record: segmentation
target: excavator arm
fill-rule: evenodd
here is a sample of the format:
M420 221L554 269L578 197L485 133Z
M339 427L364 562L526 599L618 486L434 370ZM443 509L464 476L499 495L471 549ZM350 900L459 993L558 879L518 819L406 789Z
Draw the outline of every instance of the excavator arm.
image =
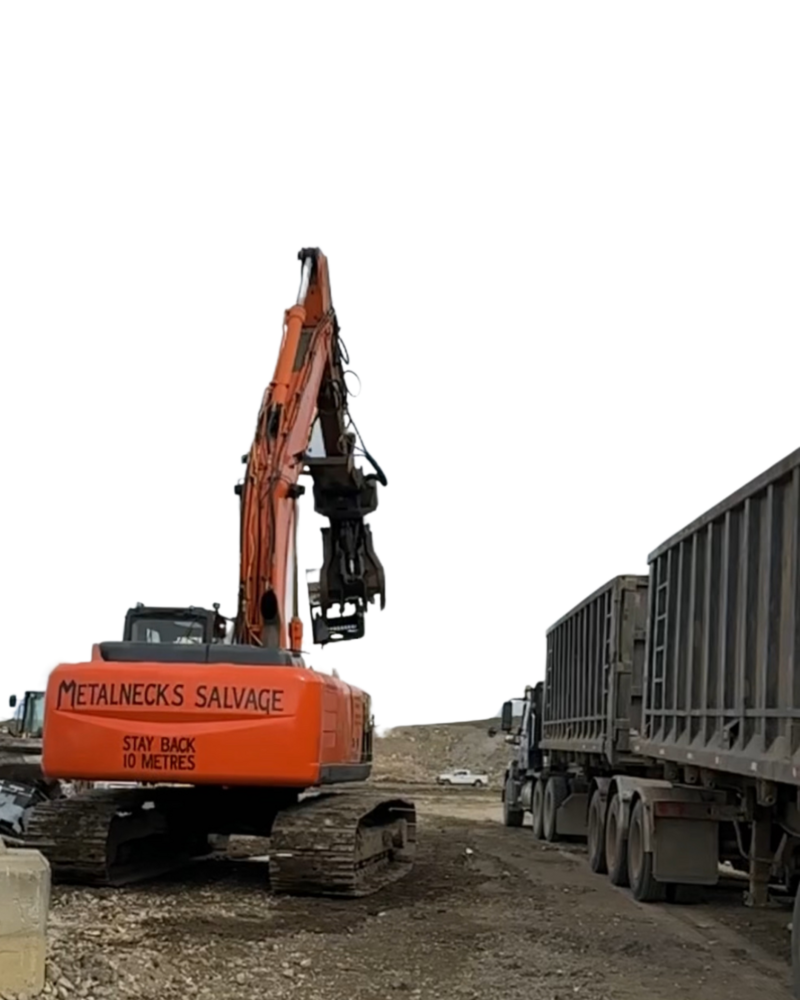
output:
M304 473L312 477L315 510L330 522L323 529L323 561L318 584L309 586L314 643L323 644L334 640L360 638L364 633L364 613L377 596L385 607L385 572L374 551L370 528L364 520L378 505L378 484L387 485L384 474L360 442L348 410L344 366L347 360L332 302L327 259L318 248L300 250L301 280L296 304L286 311L282 343L273 378L264 395L250 452L244 458L246 474L236 489L241 501L240 582L234 642L301 651L302 644L297 557L298 500L306 490L298 481ZM312 434L323 449L323 455L308 455ZM366 474L355 462L361 453L375 470Z

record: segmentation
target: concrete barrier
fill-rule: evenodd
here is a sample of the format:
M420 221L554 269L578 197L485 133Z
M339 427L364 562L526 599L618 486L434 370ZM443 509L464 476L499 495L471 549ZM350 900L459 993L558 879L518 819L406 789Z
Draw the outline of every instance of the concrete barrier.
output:
M7 848L0 837L0 992L35 995L43 990L45 983L46 936L51 887L51 875L49 863L39 851Z

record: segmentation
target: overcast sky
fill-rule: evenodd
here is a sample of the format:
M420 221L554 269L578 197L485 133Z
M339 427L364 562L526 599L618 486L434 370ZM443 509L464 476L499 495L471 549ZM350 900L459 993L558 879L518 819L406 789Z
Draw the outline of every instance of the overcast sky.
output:
M390 479L370 523L387 578L387 610L370 610L365 640L311 653L309 661L371 691L379 725L482 718L543 674L546 627L616 573L646 571L648 553L670 534L799 445L800 175L798 8L796 3L323 3L104 3L3 4L0 8L0 406L2 417L2 604L5 620L0 696L42 686L55 663L88 658L93 641L120 637L126 609L134 603L206 604L234 615L238 572L238 502L233 490L278 353L283 313L297 295L299 248L318 245L329 256L334 302L362 391L351 407L366 442ZM302 512L301 569L320 566L321 542L310 495Z

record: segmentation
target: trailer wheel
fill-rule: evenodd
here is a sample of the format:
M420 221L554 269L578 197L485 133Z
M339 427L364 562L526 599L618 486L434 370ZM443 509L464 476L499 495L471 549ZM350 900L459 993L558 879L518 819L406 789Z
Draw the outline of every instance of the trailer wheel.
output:
M605 849L605 818L603 800L599 789L595 789L590 802L588 820L588 850L590 867L593 872L603 875L608 873Z
M557 813L558 809L566 798L568 793L567 781L561 776L551 776L548 780L544 790L543 813L543 831L544 839L549 842L554 842L559 839L557 831Z
M513 808L511 804L513 800L513 780L509 777L506 782L503 793L503 821L505 826L510 827L521 827L523 824L524 814L523 810L517 808Z
M615 794L608 805L605 828L605 846L606 864L610 881L617 886L629 886L629 880L627 854L627 846L624 828L623 804L619 795Z
M645 825L644 806L642 800L638 798L631 816L628 834L627 857L630 884L634 898L640 902L661 902L667 899L667 884L656 881L653 876L653 854L645 850L644 823Z
M544 834L543 829L544 785L543 780L540 777L535 783L532 795L532 827L535 838L539 840L543 839Z

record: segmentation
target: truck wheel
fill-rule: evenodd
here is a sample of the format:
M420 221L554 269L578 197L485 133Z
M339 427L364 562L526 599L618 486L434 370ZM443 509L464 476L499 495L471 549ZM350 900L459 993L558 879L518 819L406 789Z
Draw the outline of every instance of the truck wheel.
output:
M539 840L543 839L543 817L544 795L544 781L540 778L535 781L532 797L532 827L535 838Z
M619 795L615 794L610 801L607 812L605 828L605 845L606 865L611 883L617 886L629 886L629 879L627 857L627 843L624 835L623 804Z
M642 800L638 798L631 816L628 834L627 857L630 884L634 898L640 902L661 902L667 899L667 884L656 881L653 876L653 853L645 851L644 806Z
M593 872L603 875L608 873L606 861L605 846L605 812L601 794L599 789L595 789L590 802L588 820L588 850L590 867Z
M559 839L557 831L557 812L560 806L566 798L568 793L567 781L562 776L552 776L548 779L544 792L543 815L543 831L544 839L549 842L554 842Z
M482 787L483 783L480 779L479 779L473 783L474 788L478 788Z
M503 821L505 826L510 827L521 827L523 824L524 814L523 810L512 807L514 786L510 777L505 784L503 795Z

